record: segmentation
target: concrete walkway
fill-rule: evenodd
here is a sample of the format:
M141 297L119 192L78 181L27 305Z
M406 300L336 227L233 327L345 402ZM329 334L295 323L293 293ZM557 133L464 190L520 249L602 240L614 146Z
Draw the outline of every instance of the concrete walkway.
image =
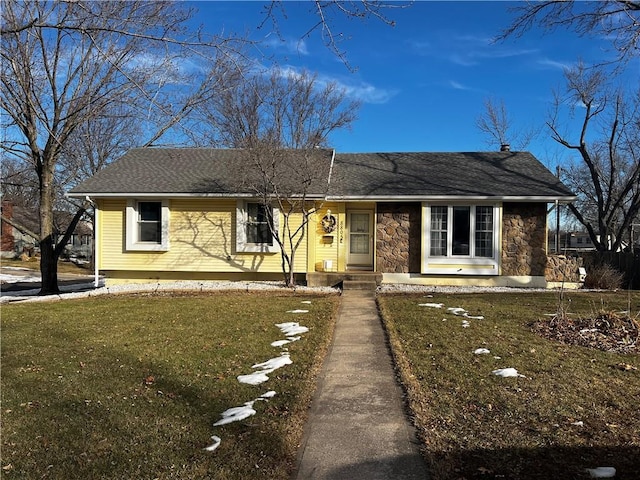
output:
M397 384L390 354L376 305L374 291L344 290L333 342L321 374L298 458L297 473L292 477L299 480L316 479L368 479L428 479L426 467L420 455L414 430L406 416L402 390Z

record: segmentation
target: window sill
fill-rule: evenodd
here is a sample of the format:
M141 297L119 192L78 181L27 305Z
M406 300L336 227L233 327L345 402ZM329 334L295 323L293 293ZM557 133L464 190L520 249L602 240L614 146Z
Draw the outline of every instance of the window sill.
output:
M169 251L169 246L155 243L143 243L137 242L139 243L134 243L127 246L126 251L136 251L157 252L165 252Z
M251 253L274 254L280 251L277 245L248 244L243 245L238 247L237 252L238 254L247 253Z

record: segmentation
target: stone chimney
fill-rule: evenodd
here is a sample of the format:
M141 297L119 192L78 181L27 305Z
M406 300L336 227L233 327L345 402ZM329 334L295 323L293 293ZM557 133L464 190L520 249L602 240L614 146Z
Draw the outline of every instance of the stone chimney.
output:
M501 144L500 149L501 152L509 152L510 150L510 144L506 143L502 143L504 144Z

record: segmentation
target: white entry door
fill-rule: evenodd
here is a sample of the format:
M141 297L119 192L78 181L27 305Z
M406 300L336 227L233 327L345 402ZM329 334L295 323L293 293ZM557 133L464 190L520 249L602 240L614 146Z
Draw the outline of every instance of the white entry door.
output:
M373 265L373 212L369 211L348 211L348 256L347 263L349 268L366 269L372 269Z

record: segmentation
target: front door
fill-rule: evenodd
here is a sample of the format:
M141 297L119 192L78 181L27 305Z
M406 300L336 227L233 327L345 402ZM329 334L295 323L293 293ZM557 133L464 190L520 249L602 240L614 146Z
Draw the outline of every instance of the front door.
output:
M373 212L361 210L354 210L347 213L348 221L348 250L347 267L350 269L373 270Z

